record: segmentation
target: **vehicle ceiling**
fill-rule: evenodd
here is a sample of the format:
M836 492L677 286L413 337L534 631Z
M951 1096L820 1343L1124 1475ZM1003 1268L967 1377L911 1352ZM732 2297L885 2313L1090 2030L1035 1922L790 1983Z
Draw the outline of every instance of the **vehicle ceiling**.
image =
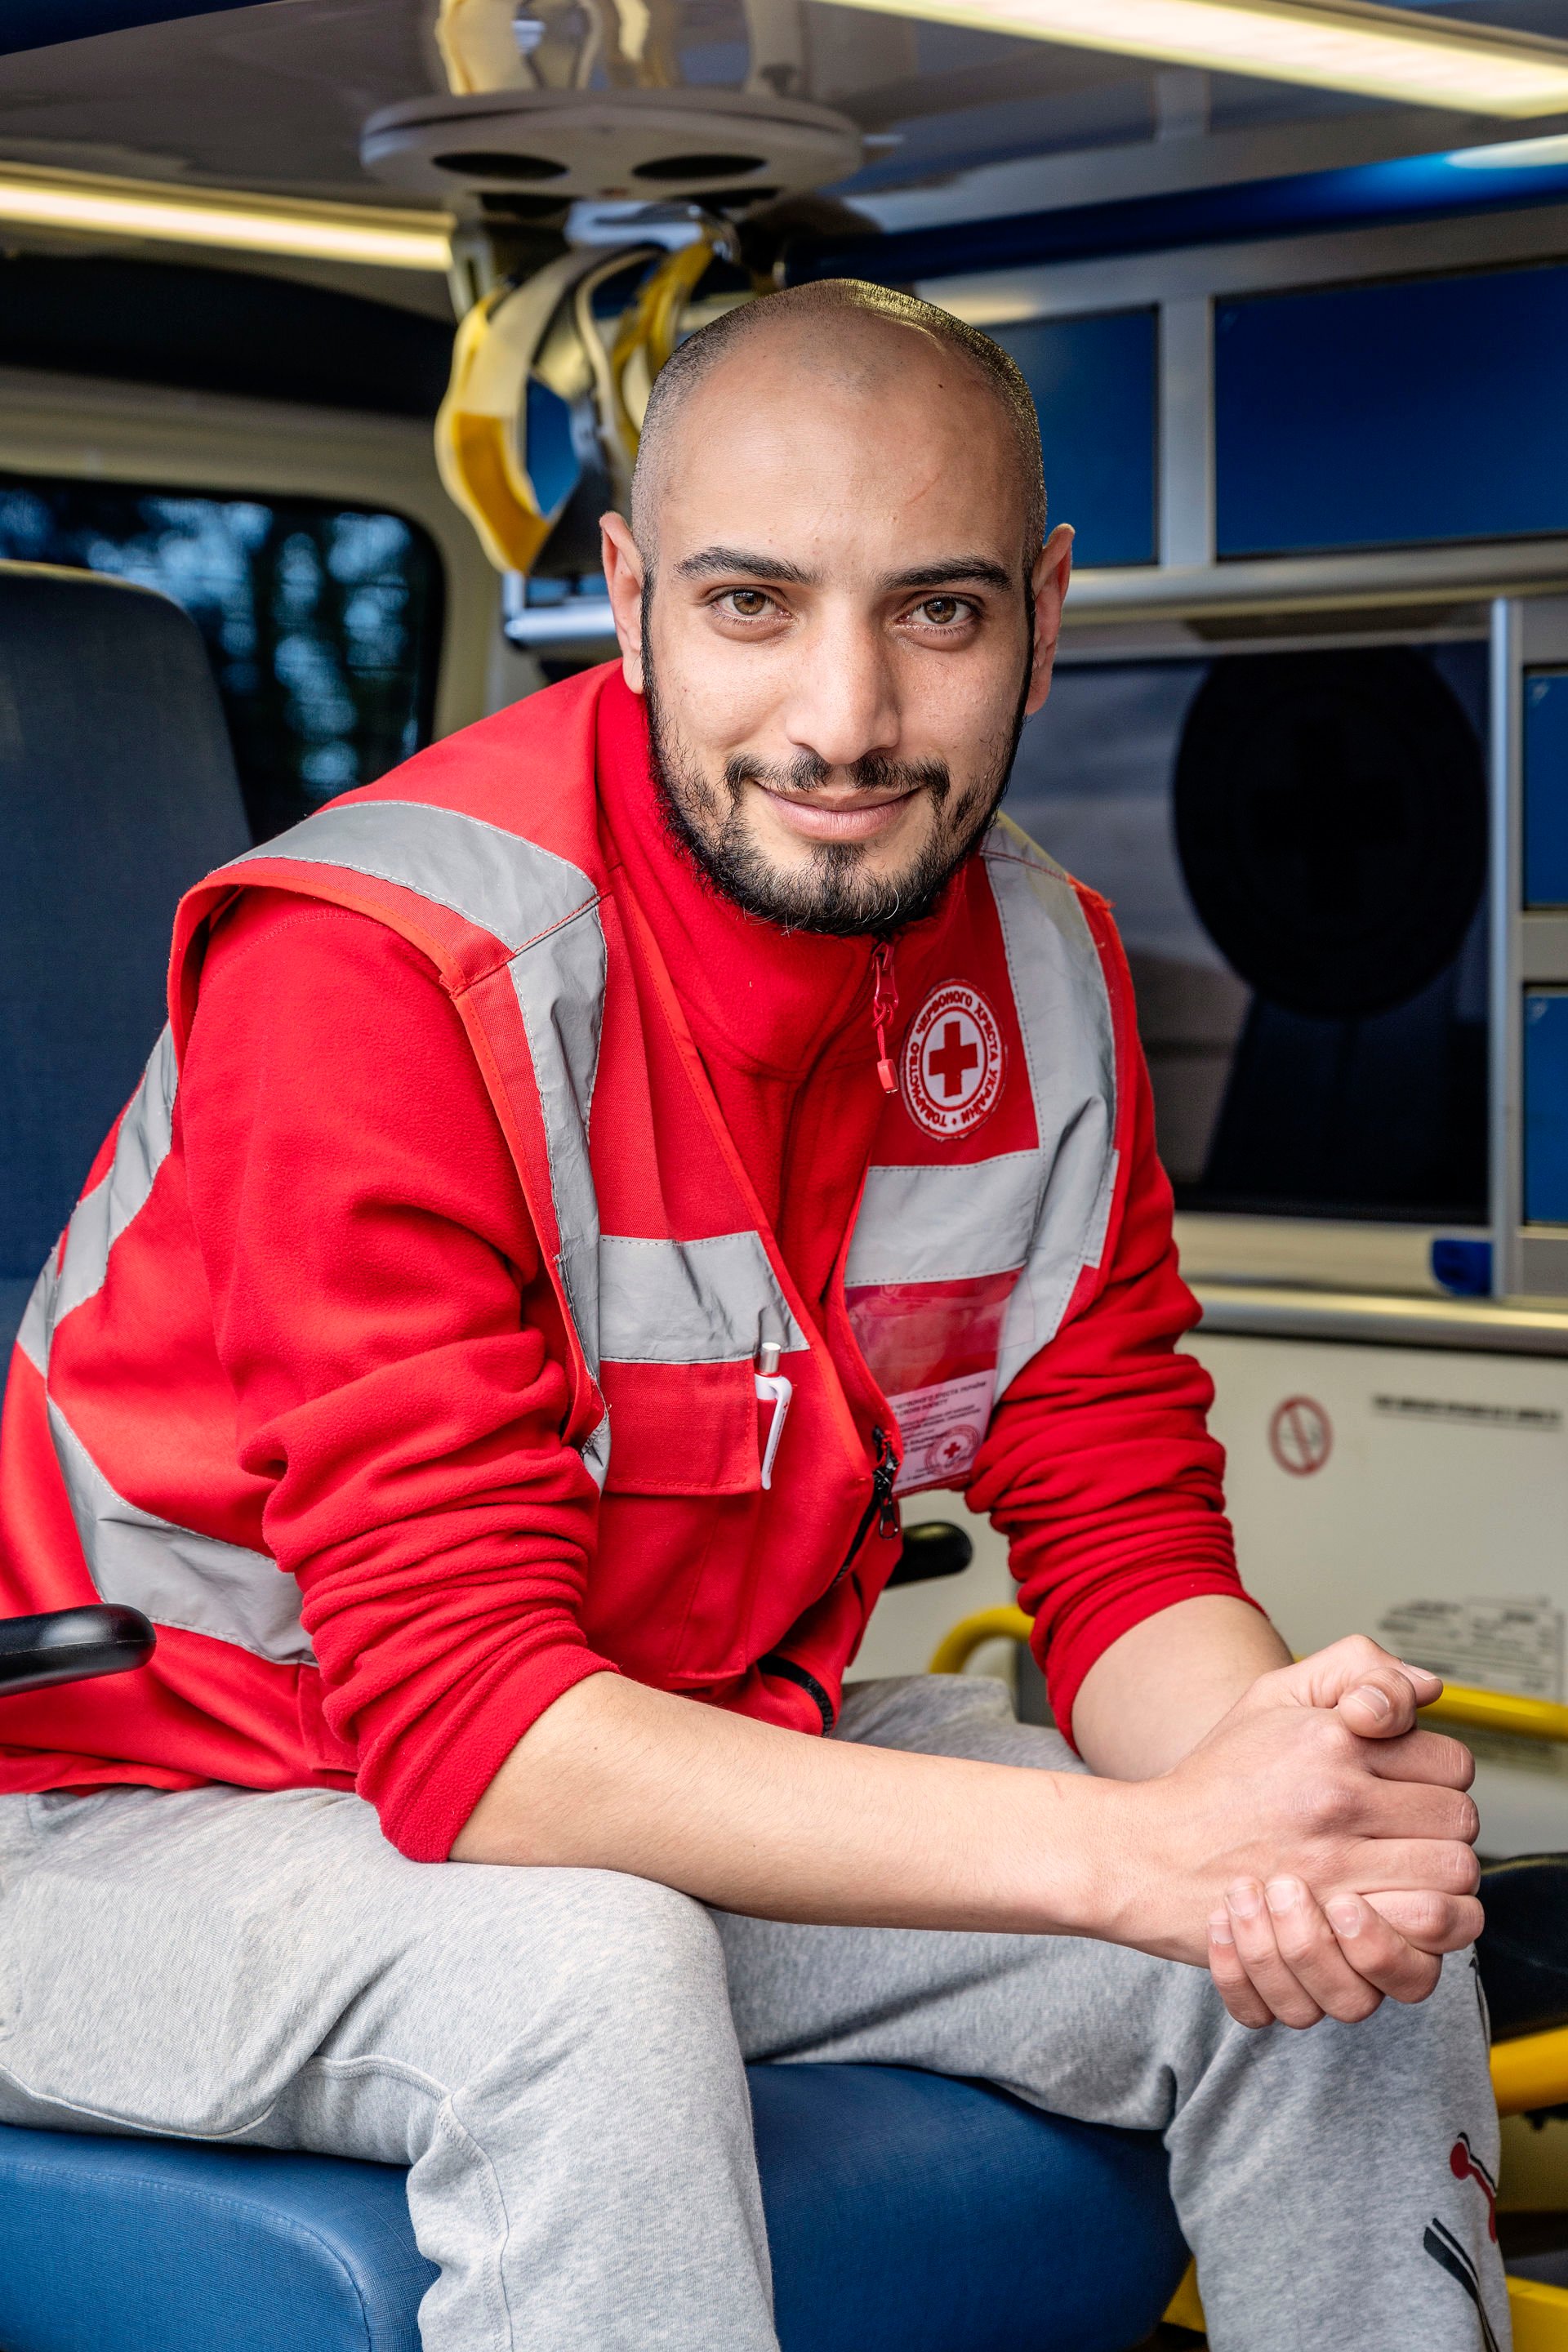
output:
M801 17L805 79L792 92L847 114L871 140L864 167L832 193L884 227L915 227L1290 170L1363 162L1498 139L1499 122L1237 78L1195 76L1109 55L802 0L769 0ZM357 154L361 125L376 109L447 89L434 35L435 0L271 0L0 55L0 161L304 198L376 204L397 201L363 172ZM676 73L691 92L743 85L748 68L745 0L662 0ZM1477 0L1445 14L1568 37L1568 0ZM157 0L119 13L153 16ZM82 0L68 0L67 16L82 17Z

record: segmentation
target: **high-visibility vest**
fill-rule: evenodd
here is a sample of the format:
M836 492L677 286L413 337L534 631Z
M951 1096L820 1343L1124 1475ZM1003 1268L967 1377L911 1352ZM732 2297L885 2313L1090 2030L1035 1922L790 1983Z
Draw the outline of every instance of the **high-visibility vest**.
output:
M246 887L268 887L354 909L388 926L428 958L461 1019L508 1142L548 1272L547 1340L568 1370L570 1400L562 1433L603 1488L586 1628L595 1645L640 1678L808 1729L832 1725L844 1671L899 1549L880 1490L963 1485L998 1396L1093 1283L1116 1188L1118 1062L1130 1011L1103 909L1003 819L963 873L948 928L952 968L913 1011L841 1268L838 1301L886 1404L883 1477L725 1127L651 931L605 864L594 781L607 699L630 699L610 667L547 691L442 744L208 877L181 905L171 971L170 1022L27 1308L10 1402L3 1517L8 1605L42 1608L96 1595L139 1607L164 1632L153 1669L181 1700L211 1707L214 1660L268 1763L237 1754L232 1778L269 1782L352 1772L353 1759L326 1725L295 1580L279 1574L260 1536L268 1484L237 1463L233 1411L189 1212L162 1171L209 926ZM763 1488L756 1362L769 1342L791 1391L770 1486Z

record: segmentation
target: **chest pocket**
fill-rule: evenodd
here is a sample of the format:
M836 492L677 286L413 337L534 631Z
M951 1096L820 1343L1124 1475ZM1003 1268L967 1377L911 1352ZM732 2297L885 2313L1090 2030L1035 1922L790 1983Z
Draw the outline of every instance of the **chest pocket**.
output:
M758 1413L752 1361L679 1364L605 1361L600 1369L600 1384L610 1416L610 1452L605 1493L658 1496L739 1496L761 1490Z
M610 1415L610 1457L605 1491L623 1494L737 1496L760 1491L761 1458L753 1360L762 1340L775 1339L785 1352L806 1346L755 1230L682 1241L604 1235L599 1243L599 1381Z

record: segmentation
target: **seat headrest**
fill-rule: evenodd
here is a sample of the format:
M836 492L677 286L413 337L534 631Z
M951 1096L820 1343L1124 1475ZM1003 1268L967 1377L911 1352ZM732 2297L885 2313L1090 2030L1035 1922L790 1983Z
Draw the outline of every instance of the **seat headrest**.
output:
M35 1274L66 1220L100 1140L132 1091L162 1024L172 919L179 896L202 875L249 845L249 835L221 707L199 632L180 607L158 593L90 573L0 561L0 1280Z

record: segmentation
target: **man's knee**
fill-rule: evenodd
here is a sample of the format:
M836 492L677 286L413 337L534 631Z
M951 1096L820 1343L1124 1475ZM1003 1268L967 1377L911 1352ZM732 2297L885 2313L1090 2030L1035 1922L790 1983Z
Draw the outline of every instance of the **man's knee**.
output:
M507 1871L493 1906L480 1903L468 1923L468 1937L475 1945L463 1968L487 1984L506 2039L560 2059L569 2047L585 2054L596 2044L612 2043L626 2056L687 2044L730 2026L723 1956L712 1921L700 1904L658 1883L609 1870Z

